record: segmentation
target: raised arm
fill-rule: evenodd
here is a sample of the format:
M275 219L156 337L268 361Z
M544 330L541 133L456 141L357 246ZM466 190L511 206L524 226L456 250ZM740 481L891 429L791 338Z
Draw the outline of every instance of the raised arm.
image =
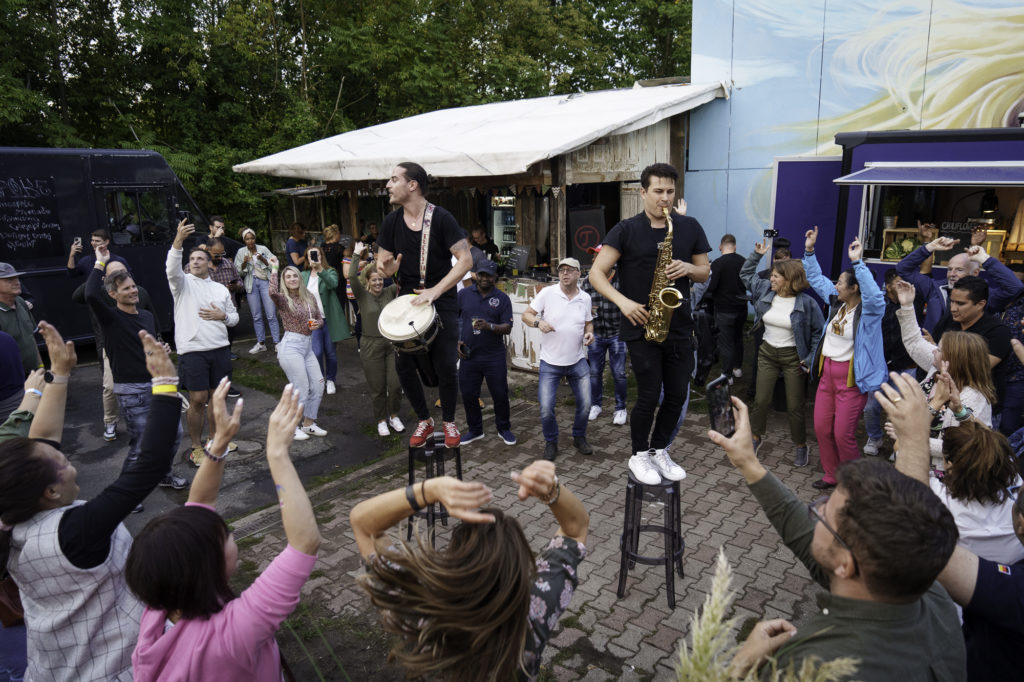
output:
M836 288L832 282L823 276L818 262L815 255L815 248L818 232L818 225L805 233L805 254L802 262L804 266L806 276L811 286L821 299L827 303L831 297L837 294Z
M990 257L981 246L971 246L967 251L969 258L979 264L984 270L984 277L990 285L990 294L987 307L990 311L998 313L1003 311L1008 303L1012 300L1024 289L1024 285L1011 270L994 257Z
M61 442L70 374L78 362L73 342L64 342L57 329L43 320L39 324L40 332L46 343L51 365L50 370L53 375L53 382L48 384L44 390L29 431L30 438Z
M740 271L740 277L746 288L751 292L753 301L759 299L770 287L770 281L762 278L758 276L758 266L763 256L767 251L767 243L764 241L755 244L754 250L746 259Z
M98 260L96 264L89 273L85 287L85 301L101 324L107 324L114 320L114 314L105 299L109 300L109 296L105 289L103 280L104 276L104 265Z
M183 246L186 239L195 232L195 226L187 223L187 218L181 220L178 225L176 235L168 252L165 267L169 285L173 296L184 286L185 274L182 268Z
M231 414L227 411L225 400L230 386L228 379L224 377L213 394L211 404L216 430L215 437L206 447L206 453L190 487L188 502L210 506L215 506L222 479L228 447L231 439L239 431L244 399L238 399Z
M307 555L314 555L318 550L321 540L311 503L289 455L289 446L302 415L303 406L299 401L299 392L289 384L285 388L279 401L269 420L267 434L267 460L277 492L285 533L289 546Z
M547 505L559 524L558 534L574 539L585 546L589 527L589 515L580 500L558 480L553 462L545 460L536 460L520 472L511 472L512 480L519 485L518 496L521 501L533 496Z
M375 541L389 529L428 504L439 502L443 504L451 516L473 523L494 523L493 515L480 513L478 509L492 500L491 490L482 483L463 481L447 476L426 479L420 483L381 494L357 504L350 513L350 521L360 554L367 559L376 552Z
M913 304L916 294L914 286L908 282L903 281L896 284L898 296L901 306L896 313L901 329L902 340L907 353L921 369L928 369L933 365L934 351L938 347L924 339L917 323L915 310Z
M890 372L890 383L884 384L874 394L876 399L885 411L897 435L900 448L896 463L897 470L925 485L929 485L929 465L930 461L929 438L929 428L931 420L927 405L927 399L920 385L912 375Z
M848 247L848 256L854 269L854 273L861 293L862 309L864 314L874 317L880 320L886 308L884 296L869 268L865 265L862 259L862 246L859 238L855 238Z

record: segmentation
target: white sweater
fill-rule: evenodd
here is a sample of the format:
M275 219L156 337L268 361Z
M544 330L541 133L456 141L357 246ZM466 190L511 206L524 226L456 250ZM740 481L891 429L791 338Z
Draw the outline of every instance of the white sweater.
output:
M223 285L209 278L201 279L182 270L182 250L172 247L167 254L166 271L174 303L175 343L178 355L190 352L215 350L229 345L227 327L237 325L239 318L230 291ZM212 304L227 314L226 320L204 320L199 317L199 308L209 308Z

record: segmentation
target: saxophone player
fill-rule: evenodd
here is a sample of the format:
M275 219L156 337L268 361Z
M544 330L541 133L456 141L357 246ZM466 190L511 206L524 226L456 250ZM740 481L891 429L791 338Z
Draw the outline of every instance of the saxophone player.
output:
M688 396L689 382L694 366L693 323L688 304L690 282L706 282L710 272L708 253L712 250L698 220L685 215L685 202L680 201L678 213L672 214L678 172L670 164L656 163L644 169L640 177L643 212L620 222L609 231L590 272L590 283L596 291L617 305L622 313L620 338L626 342L637 383L638 395L630 417L632 451L628 466L635 477L644 484L658 484L662 479L679 480L685 478L685 470L673 461L665 451ZM618 265L619 289L609 283L609 273ZM663 389L664 397L659 408L658 403ZM668 249L659 248L666 240Z

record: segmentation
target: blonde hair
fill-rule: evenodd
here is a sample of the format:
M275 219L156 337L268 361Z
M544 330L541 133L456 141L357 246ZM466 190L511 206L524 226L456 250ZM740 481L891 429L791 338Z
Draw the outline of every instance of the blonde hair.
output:
M987 343L983 337L977 334L961 331L951 331L942 335L939 344L943 359L949 363L949 373L959 391L969 386L982 394L989 403L995 405L996 395L993 382Z
M339 236L340 236L340 232L337 224L332 224L323 228L323 232L322 230L324 240L327 241Z
M280 271L279 280L279 287L281 292L284 296L290 311L294 313L299 312L305 307L307 314L312 315L312 310L318 310L317 303L302 281L300 269L293 265L289 265ZM287 288L285 282L285 275L289 270L294 271L299 277L298 296L293 296ZM296 303L296 298L302 302L302 309Z

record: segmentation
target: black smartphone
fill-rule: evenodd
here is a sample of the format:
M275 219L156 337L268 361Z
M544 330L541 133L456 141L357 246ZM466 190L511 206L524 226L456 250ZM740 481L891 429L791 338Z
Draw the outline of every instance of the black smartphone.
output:
M708 402L709 416L711 429L716 431L727 437L732 437L735 432L735 421L727 377L721 376L706 385L706 394Z
M311 250L310 253L310 258L312 262L319 262L319 252L316 250Z

